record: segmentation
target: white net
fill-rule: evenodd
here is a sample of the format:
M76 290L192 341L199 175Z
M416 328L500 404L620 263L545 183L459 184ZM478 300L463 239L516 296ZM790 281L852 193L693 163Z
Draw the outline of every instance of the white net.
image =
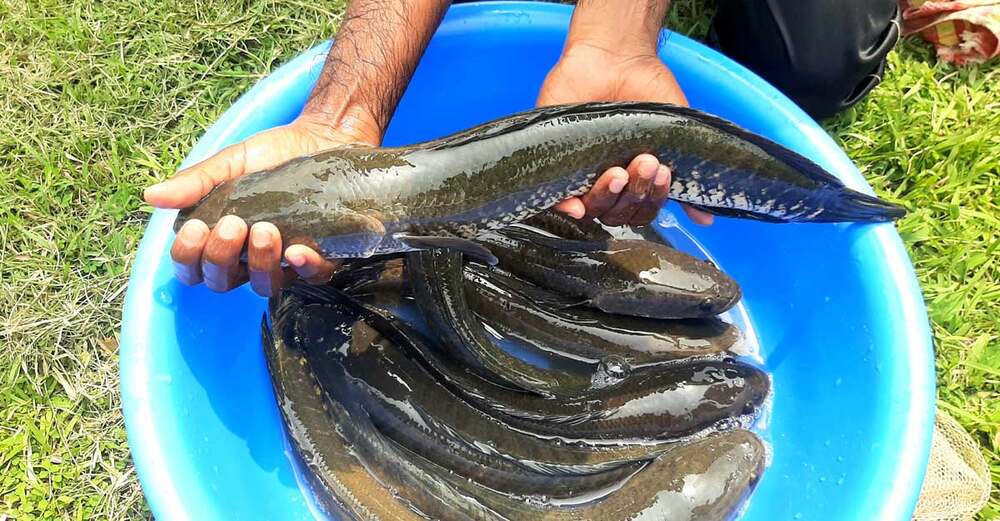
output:
M914 521L964 521L972 518L988 501L991 484L987 463L975 441L953 418L939 409L936 418L929 464L916 509L913 516Z

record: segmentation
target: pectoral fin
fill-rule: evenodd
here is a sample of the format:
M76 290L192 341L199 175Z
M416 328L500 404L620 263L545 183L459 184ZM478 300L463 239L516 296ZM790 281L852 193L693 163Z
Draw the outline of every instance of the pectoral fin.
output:
M414 249L448 249L460 251L469 257L492 266L497 264L498 260L494 254L484 246L478 243L465 239L456 237L434 236L415 236L402 233L396 233L393 238Z

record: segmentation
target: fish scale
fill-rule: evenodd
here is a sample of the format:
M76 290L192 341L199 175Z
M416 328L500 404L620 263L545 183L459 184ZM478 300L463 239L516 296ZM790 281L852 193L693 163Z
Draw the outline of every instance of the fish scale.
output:
M765 448L755 434L737 429L665 446L665 450L652 452L634 469L623 465L610 474L578 475L582 487L565 496L548 494L555 481L569 476L554 476L527 495L512 492L507 486L490 486L481 474L470 475L447 467L440 448L430 444L426 450L397 438L405 433L379 426L378 411L352 379L365 374L365 381L391 393L379 398L388 404L392 395L408 396L446 414L453 408L417 389L420 380L431 383L433 378L406 378L406 358L401 351L384 351L389 347L374 330L349 328L354 313L349 311L342 322L326 316L309 316L309 309L330 305L338 293L299 285L271 301L271 327L264 327L265 354L282 414L290 428L297 455L309 466L305 476L324 509L341 519L441 519L582 521L587 520L620 521L643 519L684 519L703 521L728 518L757 484L766 460ZM549 453L571 451L573 446L550 441ZM349 335L347 348L335 347L337 334ZM403 415L395 417L400 426L417 425ZM389 374L403 378L395 392ZM516 430L500 435L516 439ZM524 488L527 481L507 484ZM369 380L372 370L381 377ZM439 436L423 440L432 444ZM361 364L351 368L350 359ZM364 363L376 364L364 370ZM523 474L513 479L527 480Z
M568 439L603 440L641 439L650 440L673 438L690 435L711 428L724 418L749 414L761 406L769 391L770 382L766 374L749 365L728 361L695 361L664 368L651 367L634 370L622 384L593 390L574 397L545 398L501 386L471 374L459 360L443 354L420 334L385 311L363 305L362 316L381 333L401 347L413 351L412 355L450 391L478 409L501 418L507 424L524 431ZM713 397L713 403L675 415L666 405L694 403L691 390L695 388L704 395ZM655 410L636 414L633 406L637 400L655 400ZM313 293L336 290L300 286L296 291ZM713 379L693 379L707 371L718 377ZM661 392L660 398L649 398Z
M669 104L642 102L572 104L541 108L500 119L439 139L404 147L388 148L345 147L332 149L222 183L197 204L179 213L175 228L195 218L213 227L224 215L237 215L251 224L263 221L273 222L288 243L306 243L317 247L329 258L365 257L444 245L463 250L462 239L518 222L591 188L599 173L613 166L626 167L637 154L651 153L674 170L669 197L721 215L780 222L889 221L903 216L904 209L849 188L814 162L776 143L707 113ZM460 238L434 242L434 238Z

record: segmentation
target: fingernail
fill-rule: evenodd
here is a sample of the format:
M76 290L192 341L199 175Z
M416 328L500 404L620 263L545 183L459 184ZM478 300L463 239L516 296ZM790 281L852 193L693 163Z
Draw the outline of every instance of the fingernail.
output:
M611 193L618 194L623 190L627 183L627 178L615 177L609 184L609 190Z
M266 249L271 246L273 239L270 230L257 228L252 230L252 238L251 238L253 246L258 249Z
M306 260L305 256L299 253L291 252L293 253L286 253L286 260L291 264L296 267L301 267L306 264Z
M161 182L157 184L153 185L146 188L143 193L145 200L152 196L162 195L163 187Z
M638 166L638 172L639 176L645 179L650 179L657 174L659 164L656 160L650 159L649 160L641 161Z
M218 237L225 240L231 240L237 238L240 232L240 227L238 218L234 216L225 216L219 221L218 228Z
M193 223L188 223L181 229L180 233L182 240L190 244L196 244L201 242L204 238L206 234L206 230L204 228Z
M657 170L656 178L654 180L654 186L664 186L668 181L670 177L671 173L669 168L664 165L660 165Z

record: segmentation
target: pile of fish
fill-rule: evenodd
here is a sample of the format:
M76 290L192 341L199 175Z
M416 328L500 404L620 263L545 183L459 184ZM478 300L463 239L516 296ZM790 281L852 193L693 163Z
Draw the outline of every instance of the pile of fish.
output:
M349 519L702 519L725 519L739 509L763 472L766 455L762 442L747 429L769 394L769 378L763 371L736 359L743 336L736 327L716 317L740 300L740 287L714 266L652 240L654 232L645 227L611 228L545 213L478 239L499 257L498 267L466 259L459 251L431 250L353 262L325 286L295 285L270 302L270 327L265 327L267 357L281 410L313 493L328 512Z
M883 222L902 217L904 209L849 188L809 159L722 119L692 109L665 104L629 102L555 106L519 113L434 141L398 148L340 147L223 183L195 206L180 213L176 226L197 218L212 227L225 214L277 225L286 244L307 244L329 258L350 259L328 286L295 285L271 300L264 326L266 354L280 408L311 488L329 513L343 519L459 519L556 520L723 519L736 513L764 470L765 446L748 429L769 394L769 377L759 369L739 360L741 331L717 317L739 301L740 286L714 266L671 248L647 227L608 228L592 221L577 221L546 211L563 199L586 192L606 168L626 165L639 153L651 153L674 172L669 197L718 215L774 222Z

